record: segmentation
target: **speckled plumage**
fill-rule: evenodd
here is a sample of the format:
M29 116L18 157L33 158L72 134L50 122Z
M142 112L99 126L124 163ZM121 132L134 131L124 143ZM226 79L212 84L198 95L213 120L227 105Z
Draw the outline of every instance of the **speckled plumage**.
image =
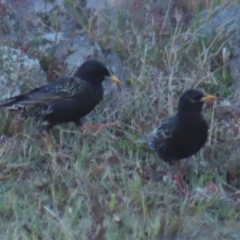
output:
M80 123L80 119L92 111L95 107L102 100L104 91L103 89L102 82L106 77L110 77L114 81L120 83L120 81L115 77L111 76L107 68L101 63L95 60L91 60L82 64L74 75L75 76L59 79L49 84L33 90L24 94L8 99L4 100L0 102L0 107L6 107L12 110L16 110L20 113L22 117L32 117L36 120L44 123L46 129L49 129L55 125L58 124L70 122Z
M205 95L202 91L194 89L189 89L182 94L179 100L178 106L178 110L176 114L162 121L162 125L154 129L143 141L148 144L149 148L157 151L161 159L170 164L174 162L182 159L187 158L197 153L203 146L207 139L208 130L208 126L206 121L203 117L201 113L202 108L205 100L206 101L212 100L216 97L209 95Z

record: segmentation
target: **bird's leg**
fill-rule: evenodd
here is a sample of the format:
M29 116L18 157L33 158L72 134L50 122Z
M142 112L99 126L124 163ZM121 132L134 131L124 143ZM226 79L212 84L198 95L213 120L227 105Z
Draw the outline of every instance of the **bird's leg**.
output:
M14 117L14 130L15 134L18 134L20 132L21 128L20 120L19 117L19 113L17 111L13 111Z
M44 129L43 133L45 140L45 142L48 147L51 146L51 141L49 131L45 130Z
M81 131L82 125L82 123L80 119L76 121L74 121L74 122L77 128L79 128L80 132Z
M44 140L46 145L47 145L48 149L49 151L51 147L52 149L52 144L51 140L50 131L51 130L53 126L49 124L47 125L43 128L42 132L44 136Z
M80 130L84 132L88 130L92 130L96 129L97 130L95 134L97 134L102 130L109 127L117 126L120 124L116 121L113 122L101 124L97 124L85 126L81 127Z
M181 183L184 183L183 178L183 171L181 163L181 161L178 161L178 164L179 176Z
M183 173L181 163L182 162L178 161L178 174L174 176L174 180L176 181L177 187L181 195L184 196L186 192L185 185L185 183L183 179Z

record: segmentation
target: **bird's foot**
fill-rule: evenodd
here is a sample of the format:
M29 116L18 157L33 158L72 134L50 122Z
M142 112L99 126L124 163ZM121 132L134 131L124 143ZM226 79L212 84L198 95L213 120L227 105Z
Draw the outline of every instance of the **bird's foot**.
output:
M91 125L80 127L80 132L81 130L84 134L87 130L95 130L97 131L93 134L96 135L101 131L106 128L116 126L117 126L120 124L116 121L113 122L101 124L97 124Z

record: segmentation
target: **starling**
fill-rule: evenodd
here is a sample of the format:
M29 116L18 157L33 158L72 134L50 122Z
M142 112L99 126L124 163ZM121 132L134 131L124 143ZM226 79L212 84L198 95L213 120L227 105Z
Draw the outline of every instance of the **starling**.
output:
M106 67L100 62L96 60L90 60L83 63L72 77L62 78L48 84L18 96L7 99L0 102L0 107L5 107L10 110L17 111L23 117L32 117L36 120L42 122L45 130L49 131L55 125L64 123L73 122L78 125L81 123L80 119L92 111L99 103L102 100L104 91L102 84L106 77L108 77L113 81L117 83L121 83L117 77L111 75Z
M216 97L211 95L205 95L202 91L195 89L189 89L184 92L180 97L178 104L178 109L176 114L162 121L162 125L154 129L143 141L147 144L150 149L157 151L158 155L162 160L171 164L178 161L179 173L182 182L182 175L180 163L180 160L187 158L195 154L202 148L205 143L207 139L208 131L208 126L206 121L202 116L201 112L204 102L216 99Z

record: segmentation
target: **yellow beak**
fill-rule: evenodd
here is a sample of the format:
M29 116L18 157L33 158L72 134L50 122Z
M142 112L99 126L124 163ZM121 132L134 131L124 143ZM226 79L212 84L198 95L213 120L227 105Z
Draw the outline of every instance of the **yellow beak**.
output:
M202 103L203 102L215 100L217 99L217 97L213 95L207 95L201 98Z
M121 81L115 76L111 76L110 79L111 80L114 82L119 83L117 84L121 84Z

